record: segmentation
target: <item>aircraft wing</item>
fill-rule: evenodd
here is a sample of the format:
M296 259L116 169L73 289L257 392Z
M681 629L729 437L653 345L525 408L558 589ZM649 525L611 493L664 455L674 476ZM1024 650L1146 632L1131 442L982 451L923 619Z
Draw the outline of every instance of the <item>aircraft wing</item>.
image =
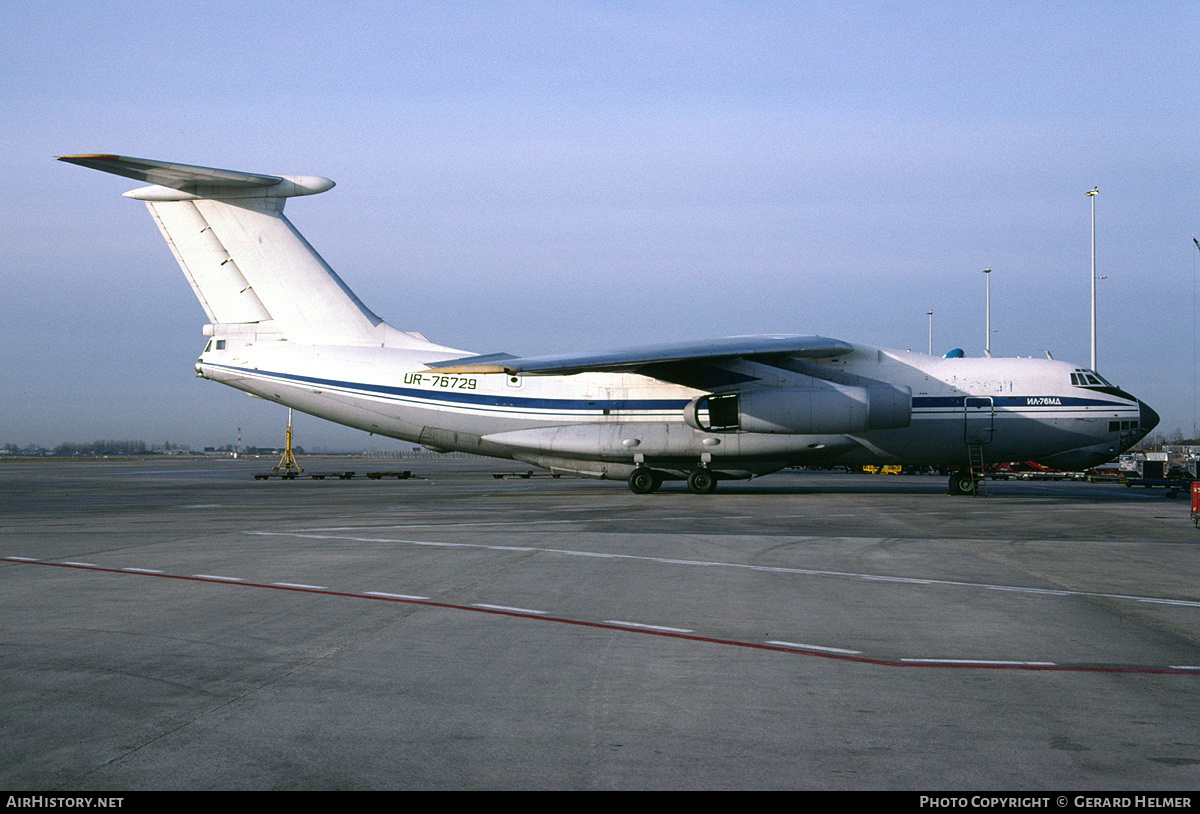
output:
M500 373L540 375L567 375L586 372L636 372L643 368L676 364L711 365L736 359L763 360L782 358L826 358L844 355L852 351L854 346L839 340L817 336L773 336L733 337L707 341L653 345L614 351L532 357L513 357L506 354L494 354L433 362L427 366L448 373Z
M283 181L283 177L219 169L107 154L82 154L57 157L62 161L130 178L155 185L171 188L194 194L208 187L235 188L273 187Z

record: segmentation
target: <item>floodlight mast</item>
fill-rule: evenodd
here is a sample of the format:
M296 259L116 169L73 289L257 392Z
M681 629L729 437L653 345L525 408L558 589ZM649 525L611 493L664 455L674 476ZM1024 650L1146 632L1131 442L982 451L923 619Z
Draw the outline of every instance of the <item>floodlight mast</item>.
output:
M985 323L985 355L991 358L990 343L991 330L990 325L990 276L992 269L988 268L983 271L986 276Z
M1098 192L1098 186L1085 194L1091 199L1091 304L1090 369L1097 372L1097 316L1096 267L1096 237L1095 214L1095 203Z

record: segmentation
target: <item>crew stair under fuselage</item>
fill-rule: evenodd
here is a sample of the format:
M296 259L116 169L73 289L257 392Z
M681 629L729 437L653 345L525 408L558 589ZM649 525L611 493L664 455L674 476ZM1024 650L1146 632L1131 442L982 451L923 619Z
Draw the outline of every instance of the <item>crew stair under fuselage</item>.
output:
M974 490L974 494L978 495L981 491L986 491L986 487L985 468L982 443L973 443L968 445L969 467L971 478L975 486Z

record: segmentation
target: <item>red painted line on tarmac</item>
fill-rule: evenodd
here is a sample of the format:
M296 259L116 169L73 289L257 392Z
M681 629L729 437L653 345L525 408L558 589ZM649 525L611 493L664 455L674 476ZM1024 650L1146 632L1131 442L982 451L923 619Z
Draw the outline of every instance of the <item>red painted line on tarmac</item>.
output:
M996 661L908 660L875 658L773 644L720 638L609 622L598 622L551 616L537 612L525 612L386 595L337 591L325 588L281 584L247 582L239 578L210 575L186 575L127 568L116 568L70 562L39 560L21 557L0 557L0 561L24 565L37 565L125 575L199 582L236 588L255 588L424 606L509 617L666 638L888 667L1026 671L1041 672L1078 672L1183 675L1200 676L1200 668L1162 667L1110 664L1036 664Z

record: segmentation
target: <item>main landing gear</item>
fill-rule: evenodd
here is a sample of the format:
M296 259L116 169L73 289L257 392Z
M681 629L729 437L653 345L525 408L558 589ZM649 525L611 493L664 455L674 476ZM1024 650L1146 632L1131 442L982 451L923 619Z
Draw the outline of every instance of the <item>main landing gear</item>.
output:
M636 494L648 494L656 491L661 487L663 480L662 474L645 466L639 466L629 475L628 483L630 490ZM717 483L717 477L711 470L706 467L701 466L691 472L687 478L688 489L695 494L708 494L715 491Z
M628 484L631 491L636 494L648 494L657 490L662 484L662 477L656 472L644 466L639 466L633 471L628 480Z
M717 480L714 474L707 467L700 467L690 473L687 480L688 487L690 491L696 494L706 494L714 492L717 484Z

